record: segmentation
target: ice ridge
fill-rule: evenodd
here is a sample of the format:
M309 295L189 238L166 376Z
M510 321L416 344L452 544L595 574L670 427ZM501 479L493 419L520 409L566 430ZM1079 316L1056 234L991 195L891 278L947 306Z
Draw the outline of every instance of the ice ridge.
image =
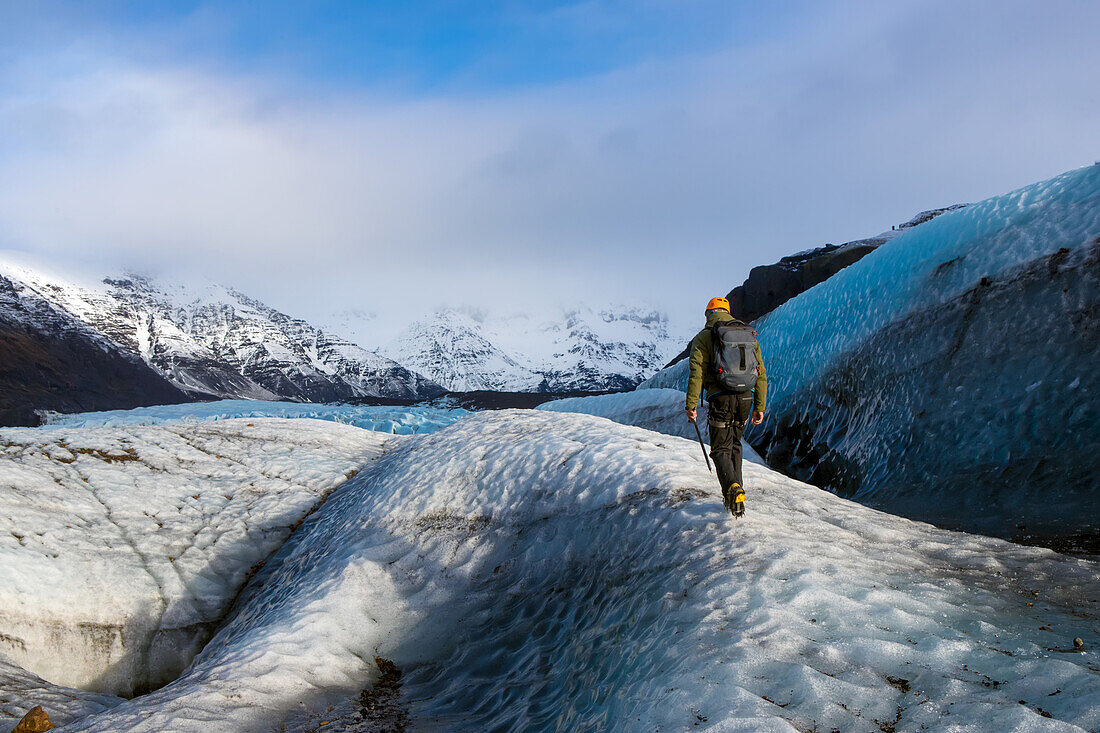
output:
M244 594L236 612L179 680L153 693L72 723L71 731L205 730L212 719L234 730L372 729L378 722L359 700L391 662L403 675L398 703L409 722L434 730L616 730L638 728L790 731L813 728L871 731L944 726L1085 731L1100 725L1100 694L1089 656L1058 651L1073 633L1097 636L1099 585L1096 563L991 539L948 532L876 512L752 464L745 467L753 508L741 523L723 518L716 484L691 442L589 416L532 411L477 413L431 435L406 436L344 486L284 544Z
M747 439L778 469L877 507L946 526L1059 545L1093 542L1100 533L1100 498L1094 478L1100 470L1100 373L1086 365L1100 363L1100 316L1095 305L1100 295L1100 165L1093 165L945 214L905 231L827 281L799 295L756 322L768 370L769 408L764 426L747 430ZM688 366L682 362L657 374L641 386L685 390Z

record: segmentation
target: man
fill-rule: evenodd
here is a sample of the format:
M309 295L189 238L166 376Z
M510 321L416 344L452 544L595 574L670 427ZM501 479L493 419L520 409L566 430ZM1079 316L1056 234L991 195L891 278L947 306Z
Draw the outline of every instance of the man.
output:
M743 516L745 500L742 477L742 438L745 426L750 418L755 425L763 421L766 400L767 382L762 354L753 331L730 315L728 299L716 297L711 299L706 308L706 327L693 339L689 352L690 375L687 390L686 409L688 421L695 422L701 391L705 390L709 407L708 423L712 457L717 470L726 509L735 517ZM722 328L723 332L744 334L752 348L755 364L741 352L740 367L745 370L743 385L730 389L720 379L715 350L716 329L724 324L743 328ZM755 384L751 379L755 368Z

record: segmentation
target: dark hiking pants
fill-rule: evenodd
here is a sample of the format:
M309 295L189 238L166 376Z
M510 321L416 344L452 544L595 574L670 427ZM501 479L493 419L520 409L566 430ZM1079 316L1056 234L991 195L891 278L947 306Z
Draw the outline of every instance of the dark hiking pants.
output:
M708 424L710 437L711 453L721 486L724 500L726 499L730 488L734 483L744 486L742 478L742 438L745 426L751 416L753 401L753 394L749 392L742 394L717 394L709 398Z

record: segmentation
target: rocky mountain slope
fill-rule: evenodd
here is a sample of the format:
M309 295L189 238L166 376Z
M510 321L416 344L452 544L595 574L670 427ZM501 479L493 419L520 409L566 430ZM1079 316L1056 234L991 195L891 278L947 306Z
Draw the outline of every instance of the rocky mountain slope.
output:
M183 391L193 395L256 399L284 399L319 402L375 397L418 398L441 393L443 388L393 361L276 310L240 292L209 283L187 284L132 275L80 282L28 265L10 256L0 259L0 272L24 292L79 321L124 352L135 355Z
M68 412L130 408L140 406L188 401L190 397L130 352L119 348L106 338L70 315L35 296L7 278L0 275L0 425L38 425L41 411Z
M477 317L456 309L444 309L412 324L381 351L454 391L483 390L546 392L596 391L631 388L660 368L676 345L669 337L667 318L660 313L624 307L603 309L581 308L539 316Z
M522 391L534 389L540 380L530 368L530 362L519 355L510 355L491 341L481 323L464 313L454 310L444 310L412 323L392 342L383 348L383 352L400 363L405 364L453 391L493 390L498 391Z

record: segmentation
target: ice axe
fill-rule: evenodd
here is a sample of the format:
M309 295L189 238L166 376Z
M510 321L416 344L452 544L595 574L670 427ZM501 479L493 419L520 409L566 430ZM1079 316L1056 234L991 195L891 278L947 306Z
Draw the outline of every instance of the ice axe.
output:
M713 472L705 446L696 420L689 420L694 425L701 448L709 471Z

